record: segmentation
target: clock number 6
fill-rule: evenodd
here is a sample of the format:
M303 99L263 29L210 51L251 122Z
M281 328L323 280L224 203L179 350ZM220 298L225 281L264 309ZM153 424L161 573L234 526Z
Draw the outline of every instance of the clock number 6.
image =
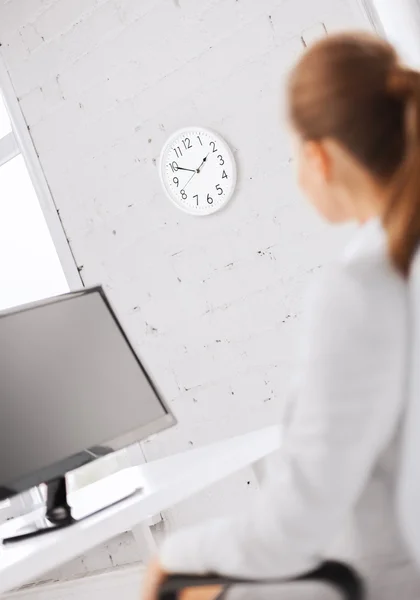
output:
M211 205L212 203L213 205L213 199L208 193L207 198L207 203Z
M218 195L222 195L223 194L223 190L221 186L219 185L221 184L218 184L215 186L218 193Z

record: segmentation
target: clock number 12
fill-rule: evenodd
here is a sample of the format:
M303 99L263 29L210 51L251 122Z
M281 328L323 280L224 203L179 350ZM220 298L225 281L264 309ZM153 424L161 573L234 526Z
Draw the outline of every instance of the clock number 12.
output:
M188 149L192 148L192 144L191 143L190 138L186 137L183 141L183 142L185 149Z

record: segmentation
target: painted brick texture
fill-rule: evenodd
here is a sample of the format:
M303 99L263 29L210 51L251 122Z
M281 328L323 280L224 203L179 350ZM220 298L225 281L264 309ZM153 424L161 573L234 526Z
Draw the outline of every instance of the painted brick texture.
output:
M341 29L369 27L356 0L0 0L0 48L85 284L103 283L142 357L148 365L179 420L179 426L143 445L149 460L279 421L293 363L292 351L300 321L302 292L316 270L342 246L343 232L328 231L304 205L294 184L290 143L282 115L282 87L291 64L314 38ZM217 130L230 143L238 165L238 187L234 198L224 212L200 220L180 213L163 195L157 168L158 156L167 137L177 128L196 124ZM168 528L193 523L201 518L238 508L258 487L250 470L175 508L166 516Z

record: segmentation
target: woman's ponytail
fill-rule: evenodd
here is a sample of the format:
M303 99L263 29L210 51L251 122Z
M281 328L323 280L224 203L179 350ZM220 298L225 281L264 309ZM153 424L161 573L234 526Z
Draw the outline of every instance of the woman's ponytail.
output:
M395 266L406 278L409 274L410 266L420 241L420 72L398 67L390 74L388 91L404 102L404 136L405 148L402 162L393 179L392 193L384 214L383 223L388 236L389 250L391 258Z

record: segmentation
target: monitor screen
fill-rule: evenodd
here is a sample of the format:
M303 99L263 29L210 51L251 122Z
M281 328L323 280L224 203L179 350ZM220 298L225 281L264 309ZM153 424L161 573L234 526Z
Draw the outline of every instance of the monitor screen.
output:
M87 461L83 450L97 446L115 449L123 447L173 424L174 420L127 339L101 288L75 292L35 305L0 314L0 491L0 499L57 477Z

